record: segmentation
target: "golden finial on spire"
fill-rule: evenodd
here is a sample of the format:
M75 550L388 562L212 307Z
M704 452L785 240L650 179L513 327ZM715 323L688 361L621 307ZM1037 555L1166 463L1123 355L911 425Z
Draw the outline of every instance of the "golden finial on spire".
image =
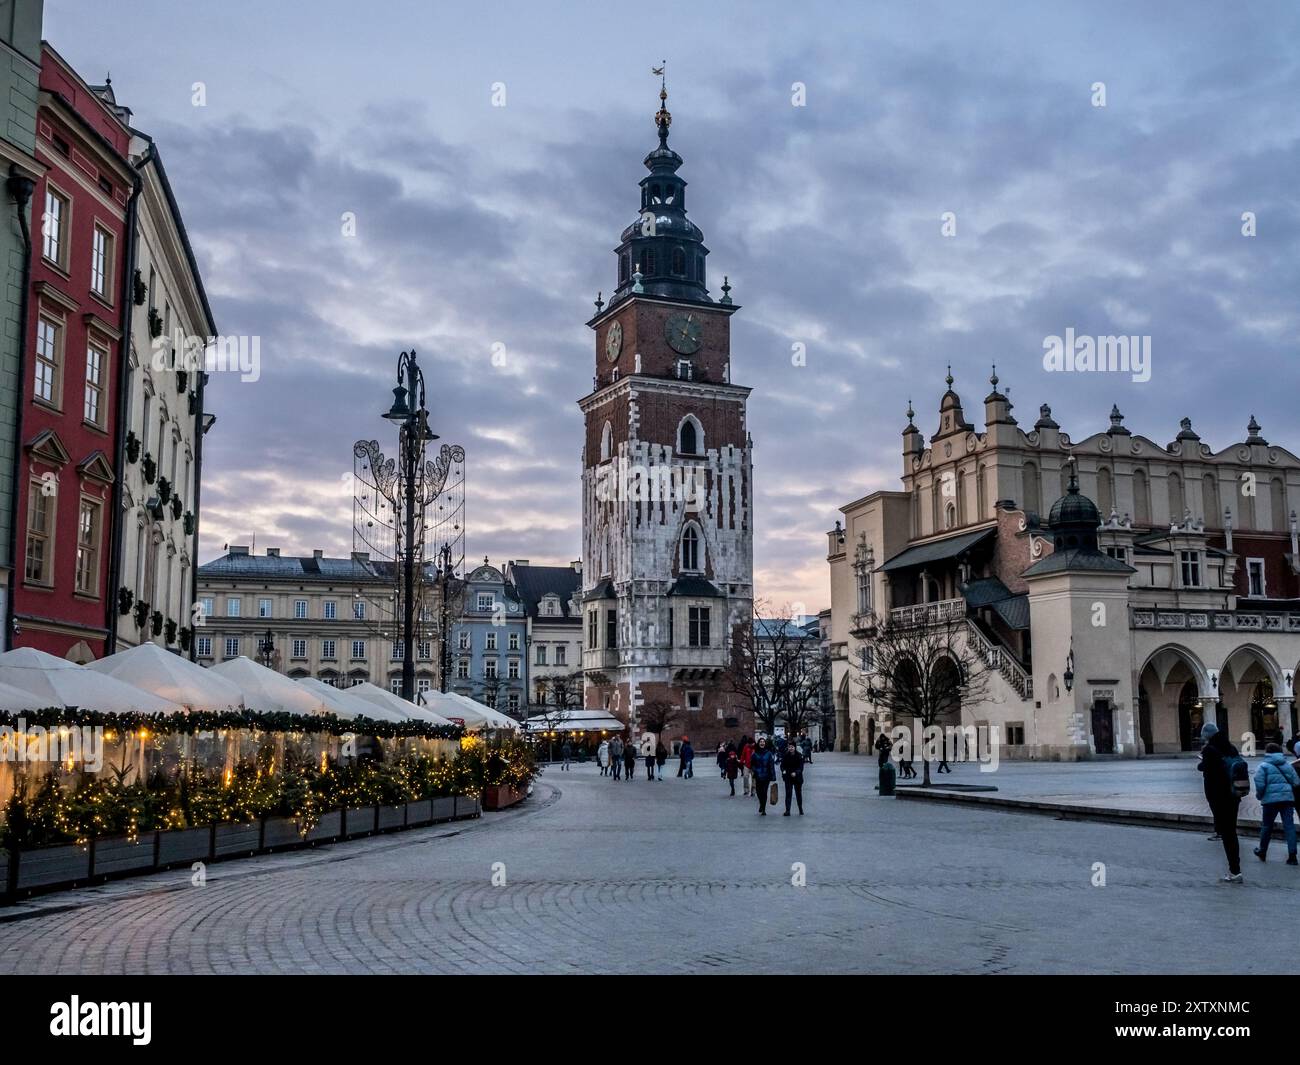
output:
M666 106L667 95L666 88L666 60L662 60L660 66L652 66L652 74L661 77L660 107L655 117L656 124L660 131L661 140L666 140L668 129L671 124L671 115Z

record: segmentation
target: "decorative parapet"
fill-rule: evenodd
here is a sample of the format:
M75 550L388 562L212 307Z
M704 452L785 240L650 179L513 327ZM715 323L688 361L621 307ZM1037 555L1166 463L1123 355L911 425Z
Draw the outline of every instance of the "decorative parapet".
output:
M1130 625L1134 629L1270 632L1300 633L1300 612L1245 610L1232 611L1216 610L1163 610L1156 608L1135 608L1131 609Z

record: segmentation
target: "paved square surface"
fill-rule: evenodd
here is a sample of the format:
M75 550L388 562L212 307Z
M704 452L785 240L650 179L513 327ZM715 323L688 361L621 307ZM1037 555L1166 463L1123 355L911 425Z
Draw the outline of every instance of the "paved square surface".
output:
M1300 886L1300 870L1281 865L1282 847L1262 866L1243 839L1246 885L1222 885L1223 851L1198 833L1067 821L1041 816L881 799L873 793L875 759L821 754L809 771L804 817L758 816L755 801L729 795L715 768L701 758L696 779L622 782L601 778L593 764L545 773L526 807L469 822L314 850L209 866L206 886L191 887L188 869L52 896L0 911L0 973L473 972L896 972L1217 972L1237 959L1243 972L1284 972L1294 965L1288 952L1252 949L1252 932L1283 919ZM1224 929L1235 930L1236 954L1211 947ZM1093 886L1095 862L1105 865L1105 887Z

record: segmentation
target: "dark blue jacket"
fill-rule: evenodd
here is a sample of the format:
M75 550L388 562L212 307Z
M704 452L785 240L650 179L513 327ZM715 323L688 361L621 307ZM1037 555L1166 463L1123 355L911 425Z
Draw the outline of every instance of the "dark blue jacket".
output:
M689 742L685 742L680 749L680 757L683 762L689 762L693 760L694 754L693 746Z
M767 782L775 780L775 758L771 748L755 748L751 758L750 767L756 781Z

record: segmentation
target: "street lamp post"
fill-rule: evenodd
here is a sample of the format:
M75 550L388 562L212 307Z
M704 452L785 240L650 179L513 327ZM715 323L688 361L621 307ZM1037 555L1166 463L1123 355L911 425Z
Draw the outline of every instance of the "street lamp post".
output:
M416 526L416 484L426 444L439 438L429 430L423 373L418 366L416 352L412 351L400 353L392 408L383 416L399 426L399 454L402 470L404 492L402 576L404 594L402 628L403 663L402 670L402 698L413 703L415 692L415 569L419 552L415 548Z
M272 664L274 656L274 640L272 631L268 629L263 638L259 641L258 650L263 665L267 668L272 668Z

